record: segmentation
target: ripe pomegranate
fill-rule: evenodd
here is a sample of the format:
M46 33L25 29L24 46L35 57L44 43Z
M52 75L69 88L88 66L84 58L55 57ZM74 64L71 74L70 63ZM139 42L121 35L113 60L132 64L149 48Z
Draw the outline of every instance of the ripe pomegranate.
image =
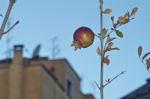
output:
M75 50L83 48L87 48L88 47L93 43L94 39L94 33L90 28L86 27L81 27L76 30L75 31L73 37L73 44L72 45L75 49Z

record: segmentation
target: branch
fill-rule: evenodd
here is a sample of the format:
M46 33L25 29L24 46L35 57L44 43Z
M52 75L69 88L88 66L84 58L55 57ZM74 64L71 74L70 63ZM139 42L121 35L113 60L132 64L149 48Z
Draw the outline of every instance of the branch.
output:
M99 38L100 40L100 36L94 33L95 37Z
M115 27L117 28L115 28L108 33L104 38L111 34L113 32L120 27L124 25L125 24L119 24ZM129 22L134 19L135 18L131 18L130 20L129 18ZM113 24L114 24L114 23L113 22Z
M126 72L127 71L122 71L122 72L115 76L114 78L110 79L109 79L105 82L108 82L102 86L105 87L109 84L114 80Z
M13 26L6 31L7 32L5 32L1 34L5 34L12 30L18 23L19 25L19 21L16 21ZM1 37L1 36L0 35L0 37Z
M95 82L95 83L99 90L101 90L101 89L96 81Z
M9 17L11 11L14 3L15 3L16 0L10 0L8 8L5 16L3 20L2 24L0 28L0 38L4 35L2 34L6 34L7 33L15 27L19 22L18 20L10 29L8 29L5 33L4 31Z
M13 4L17 1L15 0L9 0L10 2L11 3Z

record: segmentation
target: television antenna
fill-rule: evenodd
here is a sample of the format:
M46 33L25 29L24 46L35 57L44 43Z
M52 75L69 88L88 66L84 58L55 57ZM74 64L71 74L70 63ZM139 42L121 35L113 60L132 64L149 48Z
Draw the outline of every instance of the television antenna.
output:
M38 44L33 51L32 56L32 58L39 58L41 56L39 55L41 48L41 44Z
M13 38L13 37L8 34L7 35L8 37L6 39L6 51L3 53L7 55L6 56L7 59L11 57L12 48L10 48L10 43ZM11 19L9 19L6 25L6 28L9 29L11 24Z
M56 36L52 38L52 53L51 51L52 55L52 56L53 61L60 52L59 45L57 42L58 40L58 37Z

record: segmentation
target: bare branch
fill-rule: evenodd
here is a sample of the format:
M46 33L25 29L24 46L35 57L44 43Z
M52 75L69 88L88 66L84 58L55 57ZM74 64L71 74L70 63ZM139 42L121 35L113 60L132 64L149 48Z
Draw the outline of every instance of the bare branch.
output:
M11 3L13 4L17 1L15 0L9 0L10 2Z
M3 33L7 22L11 11L13 5L10 3L7 10L6 14L4 18L0 29L0 33Z
M97 82L95 80L95 83L99 90L101 90L101 89Z
M12 27L10 28L5 32L2 34L5 34L12 30L18 23L19 25L19 21L16 21Z
M100 40L100 36L94 33L95 37L99 38Z
M8 8L5 16L3 20L2 24L0 28L0 38L4 35L2 34L6 34L7 33L15 27L15 25L19 23L19 21L18 21L9 29L5 32L4 31L9 17L11 11L14 3L15 3L16 0L10 0Z
M125 73L127 71L123 71L117 75L113 78L108 80L106 84L103 85L103 87L105 87L109 84L114 80L120 76L121 75Z

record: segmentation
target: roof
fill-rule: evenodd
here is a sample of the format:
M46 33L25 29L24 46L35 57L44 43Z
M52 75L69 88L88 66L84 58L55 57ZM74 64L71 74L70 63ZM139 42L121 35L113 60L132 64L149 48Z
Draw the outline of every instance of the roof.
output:
M136 97L140 97L150 94L150 77L148 80L147 78L147 83L133 91L125 96L120 99L135 99Z

